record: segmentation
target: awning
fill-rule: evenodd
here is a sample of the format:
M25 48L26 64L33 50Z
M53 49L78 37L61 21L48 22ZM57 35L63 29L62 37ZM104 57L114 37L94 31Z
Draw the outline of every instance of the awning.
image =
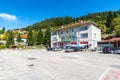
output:
M88 44L88 42L86 41L84 42L80 42L80 44Z

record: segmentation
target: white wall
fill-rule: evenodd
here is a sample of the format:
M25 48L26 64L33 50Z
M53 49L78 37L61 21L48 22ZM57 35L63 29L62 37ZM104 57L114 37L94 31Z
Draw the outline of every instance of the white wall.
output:
M57 39L57 43L58 41L59 43L62 39L60 38L64 37L69 36L67 37L74 35L77 37L77 38L76 42L80 41L78 42L85 41L86 41L90 44L92 44L92 47L97 47L97 41L101 41L101 30L94 25L93 24L90 24L86 25L82 25L84 26L88 26L88 29L84 31L79 31L79 28L83 26L73 27L77 29L77 32L76 33L72 32L72 27L71 29L67 29L59 31L57 31L57 35L52 35L51 38L51 45L52 47L54 42L55 44L56 41L53 41L53 37L56 37ZM81 39L80 34L84 34L82 33L88 33L88 38L82 38ZM63 31L63 34L60 34L61 31ZM68 33L66 33L66 30L68 30Z
M21 39L23 42L20 43L26 44L27 40L27 39L22 38ZM17 38L14 38L14 41L17 46L18 44L18 43L17 40L16 42Z
M92 29L92 40L101 41L101 30L93 25L91 25ZM95 35L96 33L96 37Z
M101 30L94 25L90 25L92 29L92 34L91 38L92 36L91 43L93 43L93 46L91 47L97 47L97 42L100 41L101 41Z

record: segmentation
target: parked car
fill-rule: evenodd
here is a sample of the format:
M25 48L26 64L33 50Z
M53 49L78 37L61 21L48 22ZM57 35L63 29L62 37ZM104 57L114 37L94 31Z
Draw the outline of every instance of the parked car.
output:
M113 52L119 54L120 54L120 47L118 48Z
M80 50L80 47L72 46L66 46L65 51L66 52L75 52Z
M103 53L114 53L114 51L115 49L108 46L107 46L103 48Z
M51 47L47 47L47 51L52 51L54 49Z
M55 47L51 50L56 51L62 51L62 48L60 47Z

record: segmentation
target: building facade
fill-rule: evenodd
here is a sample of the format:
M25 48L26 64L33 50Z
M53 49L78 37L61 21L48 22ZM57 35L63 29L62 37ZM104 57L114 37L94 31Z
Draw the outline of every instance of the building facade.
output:
M61 28L53 31L52 33L51 31L51 47L57 47L55 46L63 47L69 44L80 44L82 46L86 45L90 45L91 48L93 48L97 47L97 42L100 41L101 41L101 31L95 23L91 22L81 23L80 22L78 23L72 24Z

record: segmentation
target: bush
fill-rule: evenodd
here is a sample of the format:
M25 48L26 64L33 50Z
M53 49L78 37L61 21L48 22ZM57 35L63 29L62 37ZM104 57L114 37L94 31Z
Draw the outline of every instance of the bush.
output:
M17 48L20 49L24 47L23 45L18 45Z
M106 31L107 34L109 34L113 31L109 28L107 28Z
M0 49L4 49L7 48L6 45L0 45Z

